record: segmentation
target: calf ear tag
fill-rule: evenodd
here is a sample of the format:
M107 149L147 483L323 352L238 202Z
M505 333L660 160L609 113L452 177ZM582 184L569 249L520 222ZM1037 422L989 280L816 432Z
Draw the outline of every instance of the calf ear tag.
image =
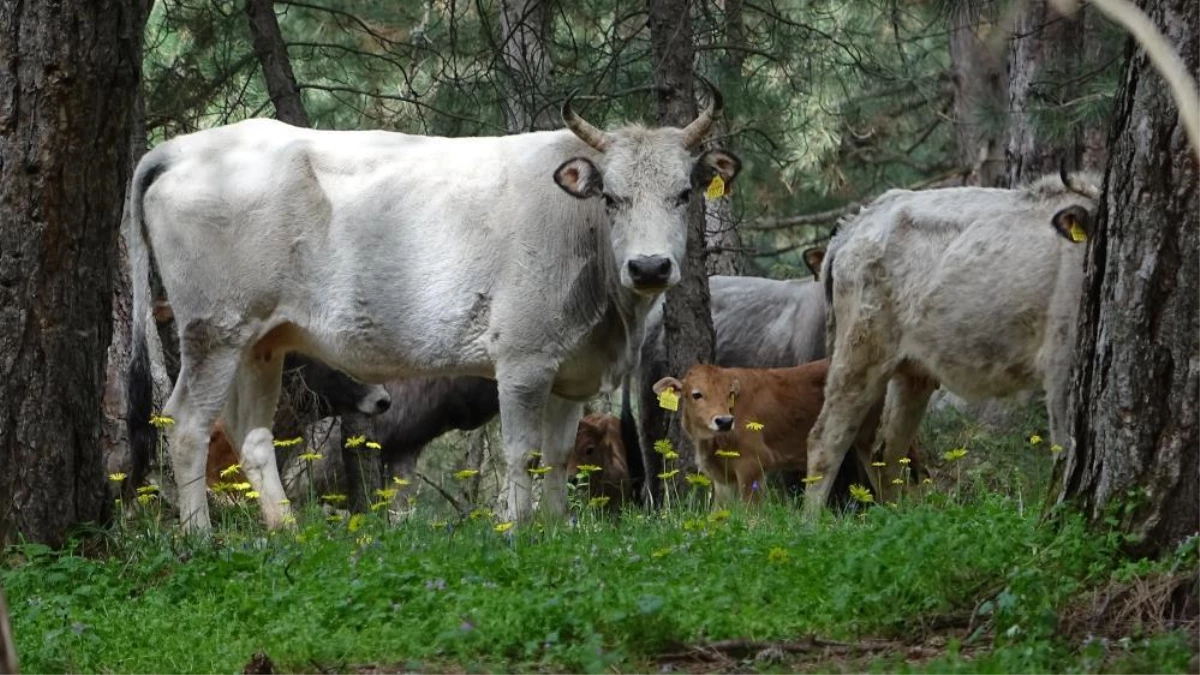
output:
M1086 232L1082 226L1077 221L1073 221L1069 229L1069 234L1073 242L1084 242L1087 237Z
M730 193L723 178L719 174L714 176L706 190L705 195L706 199L712 201L720 198Z
M669 411L678 411L679 397L673 388L666 388L658 396L658 402L660 407Z

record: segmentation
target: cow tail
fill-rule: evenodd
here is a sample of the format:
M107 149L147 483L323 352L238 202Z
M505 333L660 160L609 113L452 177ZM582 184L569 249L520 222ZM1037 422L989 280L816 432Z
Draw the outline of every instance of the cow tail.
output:
M622 397L620 421L620 432L626 455L626 462L635 503L642 504L645 476L645 465L640 445L639 434L636 421L633 414L631 400L631 389L635 378L627 376L622 387Z
M150 153L138 164L132 183L129 205L129 228L127 234L131 272L132 306L131 357L126 390L126 426L130 444L131 466L131 486L143 485L148 472L151 454L157 443L157 430L150 422L153 411L153 386L147 332L150 327L151 312L150 297L151 252L144 219L143 204L145 192L166 166L156 153Z

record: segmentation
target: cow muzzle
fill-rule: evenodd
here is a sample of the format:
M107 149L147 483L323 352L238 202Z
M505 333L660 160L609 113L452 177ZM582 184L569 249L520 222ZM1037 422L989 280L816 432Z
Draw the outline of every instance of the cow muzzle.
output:
M357 407L360 412L369 415L375 415L380 414L386 411L390 408L390 396L386 390L381 386L374 386L366 396L359 400Z
M730 415L723 415L713 417L711 422L713 430L725 432L732 430L734 421L734 417Z
M671 259L665 256L654 255L652 256L639 256L628 261L627 266L629 277L632 282L634 290L643 293L656 293L664 291L671 285L673 266Z

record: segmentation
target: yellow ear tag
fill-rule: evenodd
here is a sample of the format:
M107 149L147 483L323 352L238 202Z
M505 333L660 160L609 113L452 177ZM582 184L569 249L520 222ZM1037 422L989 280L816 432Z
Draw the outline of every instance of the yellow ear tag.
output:
M679 397L675 392L673 388L666 388L658 395L658 402L660 407L669 411L678 411Z
M705 195L706 199L711 201L722 197L727 194L727 187L723 179L720 175L715 175L706 190Z
M1072 223L1069 229L1069 234L1073 242L1082 242L1086 240L1087 236L1085 230L1080 226L1078 222L1072 222Z

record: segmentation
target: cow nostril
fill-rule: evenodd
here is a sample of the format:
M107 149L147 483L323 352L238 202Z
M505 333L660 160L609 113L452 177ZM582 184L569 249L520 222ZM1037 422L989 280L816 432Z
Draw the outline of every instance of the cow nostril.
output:
M390 399L384 398L377 401L375 406L378 413L382 413L387 411L390 407Z
M633 282L639 286L665 286L670 278L672 267L671 259L664 256L641 256L628 262L628 271Z
M714 419L714 422L718 429L722 431L727 431L733 428L733 418L730 416L722 416Z

